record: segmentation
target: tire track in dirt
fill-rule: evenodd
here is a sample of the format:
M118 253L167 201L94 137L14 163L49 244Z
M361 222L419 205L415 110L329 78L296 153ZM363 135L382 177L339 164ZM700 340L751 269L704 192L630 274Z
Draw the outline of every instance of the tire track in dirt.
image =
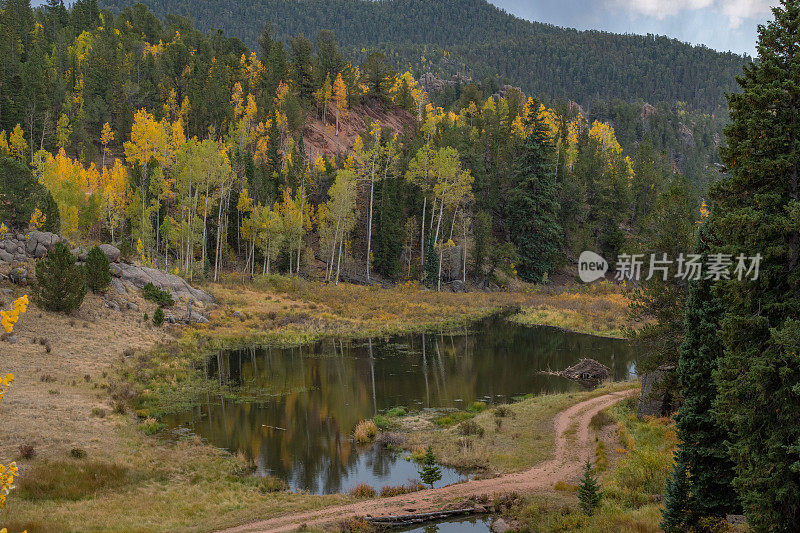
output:
M353 516L382 516L439 511L443 505L454 500L475 496L519 492L549 491L557 481L569 479L578 475L586 459L594 453L590 420L600 411L634 394L636 390L630 389L600 396L577 404L559 413L554 420L556 436L554 453L552 458L536 465L528 470L483 480L474 480L437 489L429 489L409 494L387 498L380 498L271 518L226 530L222 533L278 532L293 531L303 524L317 527ZM576 428L574 436L569 433L572 427Z

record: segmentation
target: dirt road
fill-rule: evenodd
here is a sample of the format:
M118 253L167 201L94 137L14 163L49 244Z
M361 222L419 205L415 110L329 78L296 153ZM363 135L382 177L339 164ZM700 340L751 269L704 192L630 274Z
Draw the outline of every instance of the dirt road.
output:
M556 435L554 457L525 471L488 479L470 481L437 489L432 489L390 498L381 498L301 513L276 517L227 530L223 533L268 532L293 531L301 525L320 526L352 516L382 516L426 512L440 510L445 503L472 496L517 492L528 492L551 489L556 482L577 477L585 460L594 453L592 431L589 424L593 416L602 410L635 393L633 389L600 396L577 404L558 414L554 421Z

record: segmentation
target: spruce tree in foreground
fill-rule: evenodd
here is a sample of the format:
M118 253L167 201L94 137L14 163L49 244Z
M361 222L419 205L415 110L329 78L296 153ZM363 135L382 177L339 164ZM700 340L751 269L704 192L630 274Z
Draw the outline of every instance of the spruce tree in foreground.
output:
M101 291L109 287L111 283L110 264L107 256L99 247L95 246L89 251L86 261L86 282L88 287L94 291Z
M79 308L86 294L83 268L76 264L76 259L63 243L57 243L46 257L37 261L35 271L38 288L38 302L40 306L49 311L69 313Z
M678 455L681 467L690 473L691 485L689 489L691 496L688 502L667 500L664 516L666 521L668 515L679 516L687 509L690 516L682 518L695 527L703 517L723 517L729 513L739 513L739 506L736 492L733 488L734 466L729 456L726 441L730 435L719 425L713 404L717 394L717 387L713 375L724 349L719 334L719 323L723 310L721 303L713 294L711 280L701 280L693 283L690 287L686 305L685 324L685 339L681 346L677 372L684 400L676 416L676 421L680 442ZM709 237L708 224L702 224L699 237L699 251L707 250ZM686 474L678 472L677 465L673 476ZM680 480L673 479L673 486ZM704 261L710 260L706 254Z
M518 273L523 280L536 283L541 282L545 273L551 273L557 264L562 238L562 231L558 221L558 189L556 183L556 163L555 150L544 122L535 110L526 127L531 130L521 146L521 155L518 160L514 186L510 192L507 208L511 239L516 247L519 258Z
M667 481L665 493L665 505L660 526L666 533L682 533L689 530L690 519L693 514L690 508L690 501L688 471L679 450L675 455L676 460L673 466L673 470Z
M584 473L577 490L577 494L581 508L585 514L591 516L598 505L602 497L599 483L592 467L591 463L588 459L584 466Z
M731 121L726 130L728 147L720 152L731 175L714 186L711 220L714 235L724 244L711 252L762 254L757 281L724 280L718 288L726 310L721 322L724 351L717 372L718 394L716 405L720 421L727 424L731 435L729 451L736 466L735 484L751 527L756 530L800 531L800 356L800 183L800 0L784 0L773 10L774 20L759 28L758 60L745 67L744 74L737 79L742 92L728 95Z
M422 461L423 469L418 472L422 481L427 484L432 488L435 482L440 480L442 477L441 470L438 466L432 449L430 446L426 449L426 453Z

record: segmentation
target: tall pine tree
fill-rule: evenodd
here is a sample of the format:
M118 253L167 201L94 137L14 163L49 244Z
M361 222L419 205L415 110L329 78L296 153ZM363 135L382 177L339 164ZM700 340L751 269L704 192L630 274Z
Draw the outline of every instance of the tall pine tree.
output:
M680 514L678 506L686 506L688 515L684 518L689 525L697 525L697 521L705 517L723 517L727 514L739 511L738 499L732 486L733 476L733 464L729 457L726 442L728 434L719 424L713 406L718 391L712 375L724 350L719 335L719 323L723 310L722 304L713 294L711 280L701 280L693 283L690 287L686 305L684 342L681 346L678 364L678 376L684 400L676 418L680 442L679 460L690 473L689 502L667 501L665 516ZM709 234L706 223L701 227L699 250L706 251ZM673 475L683 475L676 469Z
M523 280L531 282L540 282L544 274L552 272L557 263L561 245L561 228L558 222L558 192L556 184L556 161L555 150L544 122L540 116L532 114L525 129L531 131L525 138L522 144L514 178L515 182L510 192L507 210L511 239L516 246L519 257L518 273Z
M731 123L726 130L728 146L721 154L731 176L717 184L712 191L712 230L722 244L713 252L763 254L757 281L724 280L719 287L726 311L721 322L724 354L719 361L717 411L731 433L730 454L736 465L735 483L751 526L757 530L800 531L800 330L800 267L800 46L800 0L784 0L773 10L774 20L759 28L758 61L745 67L744 74L737 79L742 91L729 97Z

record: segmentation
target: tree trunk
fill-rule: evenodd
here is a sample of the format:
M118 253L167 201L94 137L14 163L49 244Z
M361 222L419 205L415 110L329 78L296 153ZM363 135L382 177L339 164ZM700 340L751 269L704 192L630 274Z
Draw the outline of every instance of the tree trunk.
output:
M424 265L425 253L424 251L425 231L425 220L427 205L427 196L425 196L423 203L422 215L421 232L421 249L420 253L421 257L421 269Z

